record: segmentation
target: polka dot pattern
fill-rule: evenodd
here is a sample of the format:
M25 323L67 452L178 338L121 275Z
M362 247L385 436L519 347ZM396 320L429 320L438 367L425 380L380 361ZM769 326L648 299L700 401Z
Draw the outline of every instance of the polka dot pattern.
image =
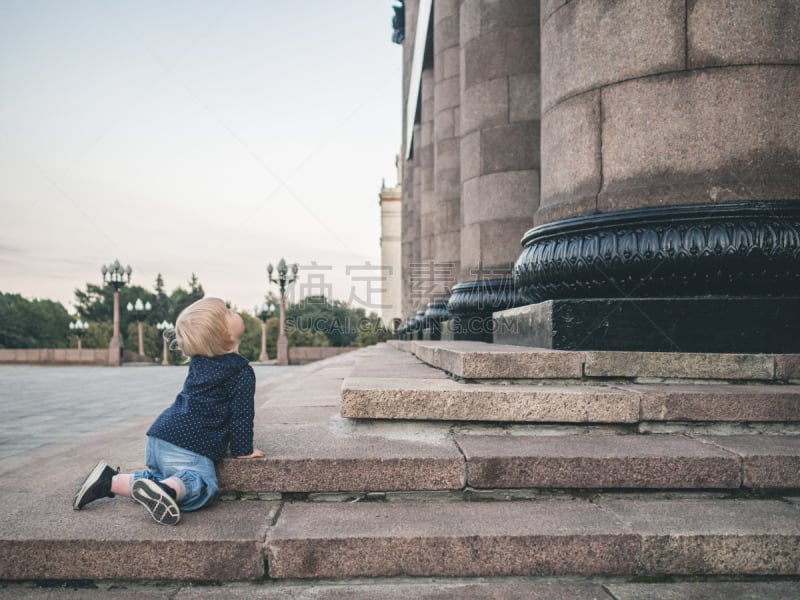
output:
M253 433L255 374L247 359L237 354L228 354L211 358L195 356L190 359L188 374L182 389L171 406L166 409L154 422L147 434L217 461L224 457L229 449L232 456L243 456L253 452Z

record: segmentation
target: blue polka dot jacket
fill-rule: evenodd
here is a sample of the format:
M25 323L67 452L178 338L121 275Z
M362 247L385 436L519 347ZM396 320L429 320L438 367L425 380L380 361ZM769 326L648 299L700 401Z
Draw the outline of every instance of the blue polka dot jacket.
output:
M227 354L211 358L195 356L190 359L188 374L182 389L171 406L164 410L147 432L148 436L155 437L209 458L215 462L223 458L229 449L232 456L243 456L253 453L253 433L255 374L247 359L237 354Z

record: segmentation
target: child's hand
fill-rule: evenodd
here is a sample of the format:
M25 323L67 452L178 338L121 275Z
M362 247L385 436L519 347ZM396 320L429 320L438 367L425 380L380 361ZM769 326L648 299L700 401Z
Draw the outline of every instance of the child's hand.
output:
M234 457L240 459L263 458L265 457L265 453L262 451L258 449L254 449L254 450L251 454L247 455L240 456Z

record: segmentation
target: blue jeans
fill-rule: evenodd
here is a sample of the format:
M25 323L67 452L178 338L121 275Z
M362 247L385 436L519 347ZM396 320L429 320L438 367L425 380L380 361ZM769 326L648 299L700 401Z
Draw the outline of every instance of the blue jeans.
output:
M145 453L147 470L135 471L132 475L132 482L142 478L160 482L170 477L176 477L184 486L177 504L182 511L194 511L206 505L216 497L219 491L214 462L210 459L160 439L148 436Z

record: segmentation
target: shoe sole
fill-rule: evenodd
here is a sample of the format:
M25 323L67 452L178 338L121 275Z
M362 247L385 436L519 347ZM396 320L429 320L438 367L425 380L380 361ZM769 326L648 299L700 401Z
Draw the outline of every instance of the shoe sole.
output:
M73 499L73 510L81 510L80 503L88 489L95 484L104 470L109 465L104 461L100 461L85 480L82 486Z
M154 482L142 479L137 481L133 484L132 491L132 495L133 499L146 508L156 522L166 525L177 525L180 519L180 511L176 502L168 495Z

